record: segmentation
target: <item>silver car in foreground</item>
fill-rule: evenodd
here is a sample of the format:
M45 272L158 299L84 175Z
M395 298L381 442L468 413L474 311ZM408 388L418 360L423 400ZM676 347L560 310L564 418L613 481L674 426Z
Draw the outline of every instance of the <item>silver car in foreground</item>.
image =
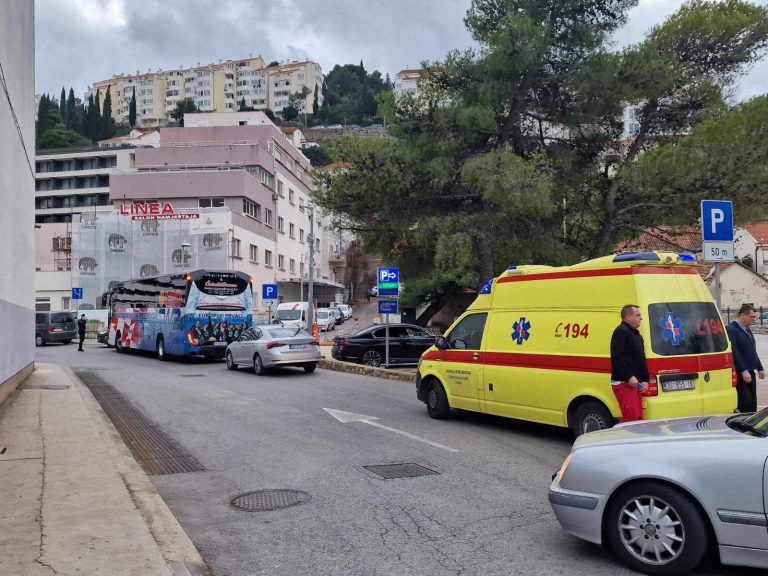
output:
M718 416L636 422L580 436L550 486L549 501L560 523L566 531L580 538L599 544L607 542L619 557L632 568L651 575L678 575L695 568L710 547L717 546L722 564L768 568L768 467L768 408L752 415Z
M263 375L268 369L280 366L302 366L306 372L310 373L314 371L318 362L322 358L317 341L308 333L295 326L264 325L252 327L244 331L237 340L230 343L227 347L225 355L227 369L234 370L241 366L252 366L256 375Z

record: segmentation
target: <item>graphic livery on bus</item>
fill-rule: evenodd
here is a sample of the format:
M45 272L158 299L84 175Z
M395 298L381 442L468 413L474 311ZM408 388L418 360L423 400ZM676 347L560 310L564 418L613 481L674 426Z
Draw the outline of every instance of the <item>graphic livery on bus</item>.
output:
M188 273L164 275L119 282L108 294L110 310L110 324L109 341L119 351L134 349L153 351L162 359L169 355L201 355L214 358L224 356L227 344L238 337L244 330L252 325L251 313L253 302L251 279L244 273L232 271L197 270Z

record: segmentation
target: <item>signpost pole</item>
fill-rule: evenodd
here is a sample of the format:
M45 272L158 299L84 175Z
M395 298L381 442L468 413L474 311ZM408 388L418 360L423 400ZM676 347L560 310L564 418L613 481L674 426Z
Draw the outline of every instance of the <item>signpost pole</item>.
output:
M715 262L715 272L714 276L715 286L715 293L716 305L719 312L721 309L721 296L720 273L720 266L719 262Z
M389 315L387 312L385 315L385 367L389 368Z

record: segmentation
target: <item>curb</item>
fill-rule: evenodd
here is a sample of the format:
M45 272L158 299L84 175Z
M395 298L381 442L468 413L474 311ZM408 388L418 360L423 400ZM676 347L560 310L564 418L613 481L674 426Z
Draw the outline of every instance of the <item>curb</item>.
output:
M410 372L380 368L339 361L325 358L319 361L319 367L325 369L354 374L358 374L394 380L398 380L415 383L416 374Z
M157 491L149 477L141 468L131 454L120 435L97 401L85 385L69 367L59 365L80 393L99 430L99 435L106 446L118 472L135 505L141 514L152 537L166 562L168 569L173 576L210 576L210 569L188 536Z

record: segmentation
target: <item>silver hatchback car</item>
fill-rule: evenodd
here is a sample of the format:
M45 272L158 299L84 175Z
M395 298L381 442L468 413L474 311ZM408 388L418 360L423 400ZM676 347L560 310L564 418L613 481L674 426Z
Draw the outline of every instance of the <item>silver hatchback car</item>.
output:
M228 345L225 354L227 369L234 370L241 366L252 366L256 375L263 375L268 369L280 366L302 366L307 373L313 372L322 356L320 352L318 342L308 333L295 326L263 325L249 328L242 333L239 338Z
M580 436L550 486L549 501L558 520L566 531L580 538L599 544L606 540L618 556L632 568L651 575L679 575L691 570L698 565L711 545L717 545L722 564L767 568L768 561L768 408L757 413L636 422Z

